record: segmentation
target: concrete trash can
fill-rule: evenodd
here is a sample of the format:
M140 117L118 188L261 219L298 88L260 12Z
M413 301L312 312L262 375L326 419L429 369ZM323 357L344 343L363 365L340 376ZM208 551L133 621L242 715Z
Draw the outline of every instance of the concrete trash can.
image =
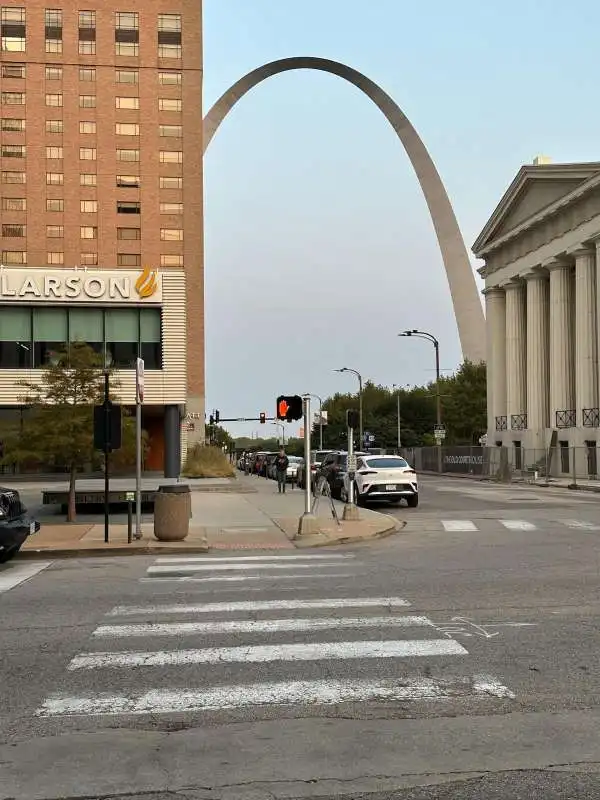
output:
M189 535L189 521L191 517L191 497L189 485L182 484L160 486L155 496L154 507L154 534L156 539L160 541L182 541Z

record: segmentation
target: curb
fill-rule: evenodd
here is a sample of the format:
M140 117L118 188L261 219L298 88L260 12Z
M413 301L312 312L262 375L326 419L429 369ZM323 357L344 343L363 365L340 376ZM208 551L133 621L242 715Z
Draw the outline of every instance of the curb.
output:
M17 557L21 560L26 559L69 558L104 557L139 555L151 555L196 554L209 552L209 545L190 546L184 549L166 546L160 547L150 546L124 546L120 548L108 548L56 549L20 550Z
M386 538L401 531L408 523L404 520L399 520L389 517L394 520L393 524L384 529L360 536L344 536L333 538L329 538L323 541L318 539L323 534L315 534L315 540L309 541L314 537L306 537L306 540L301 539L291 539L292 544L298 549L307 548L311 547L316 548L330 546L352 544L381 539Z

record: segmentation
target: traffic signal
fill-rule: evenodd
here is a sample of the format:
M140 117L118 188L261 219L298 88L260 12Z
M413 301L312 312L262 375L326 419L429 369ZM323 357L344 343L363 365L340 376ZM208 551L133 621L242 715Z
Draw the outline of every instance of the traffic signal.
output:
M347 427L350 428L355 429L359 427L360 422L359 417L359 412L353 409L349 409L346 411Z
M296 421L302 419L304 415L303 400L301 396L296 395L292 396L279 396L277 399L277 405L276 412L277 419L289 422Z
M265 412L261 412L259 416L259 419L261 424L265 424L266 422L266 414Z
M211 414L209 418L209 423L212 427L215 423L215 420L213 415Z
M215 423L218 424L220 419L220 414L219 410L215 410L214 415Z

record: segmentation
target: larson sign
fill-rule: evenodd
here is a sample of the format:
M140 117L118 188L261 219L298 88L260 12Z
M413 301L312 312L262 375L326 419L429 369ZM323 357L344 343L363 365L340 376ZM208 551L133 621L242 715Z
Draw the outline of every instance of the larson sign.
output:
M160 273L147 268L139 271L114 270L65 270L17 269L2 268L0 272L0 302L6 301L52 303L91 303L92 302L162 304L162 283Z

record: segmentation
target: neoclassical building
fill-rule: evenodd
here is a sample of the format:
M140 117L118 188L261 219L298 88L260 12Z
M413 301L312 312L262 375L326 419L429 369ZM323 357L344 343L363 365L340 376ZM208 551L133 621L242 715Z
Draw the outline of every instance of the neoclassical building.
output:
M600 242L600 163L554 164L542 157L521 168L474 244L473 253L485 262L479 271L485 281L488 387L488 444L509 446L516 467L532 465L550 454L553 474L569 473L573 467L573 452L581 468L596 474L599 423L598 321L600 293L597 284L600 275L597 265Z

